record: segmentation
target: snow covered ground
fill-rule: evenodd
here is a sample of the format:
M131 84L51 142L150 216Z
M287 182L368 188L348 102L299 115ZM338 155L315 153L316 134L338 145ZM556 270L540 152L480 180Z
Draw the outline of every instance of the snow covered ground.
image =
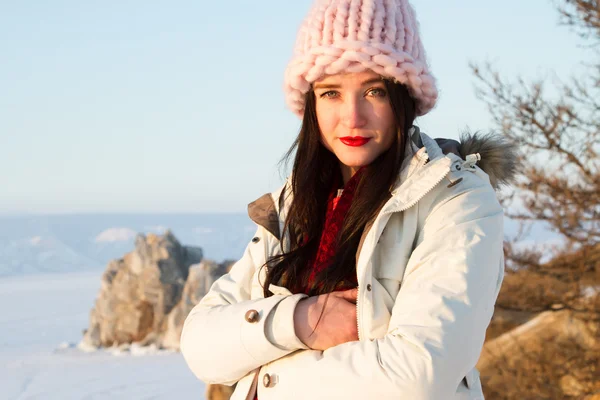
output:
M88 326L89 314L100 286L101 269L92 271L6 277L0 280L0 398L4 400L26 400L41 399L45 400L140 399L204 399L205 386L192 375L180 354L169 352L135 355L128 353L114 354L108 351L85 353L73 347L82 338L82 330Z

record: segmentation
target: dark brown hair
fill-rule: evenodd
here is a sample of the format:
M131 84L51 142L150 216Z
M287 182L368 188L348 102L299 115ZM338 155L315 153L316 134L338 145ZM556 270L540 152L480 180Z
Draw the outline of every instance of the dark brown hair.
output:
M288 288L291 292L296 293L307 285L311 263L318 249L325 218L328 196L335 179L341 179L341 173L337 157L323 146L316 113L316 101L314 91L309 91L306 95L305 110L302 125L298 136L282 160L289 161L295 151L291 182L293 198L285 223L284 235L289 235L289 248L285 253L283 248L284 238L281 239L282 255L270 258L265 265L267 269L266 280L264 284L264 296L269 297L271 293L268 289L271 283ZM393 111L397 134L392 145L364 170L360 177L355 195L338 237L336 253L333 263L315 279L322 285L310 288L309 296L318 295L334 291L351 270L356 270L356 254L361 236L367 222L374 217L389 197L389 192L397 180L403 161L408 139L407 135L415 119L415 103L404 85L384 80ZM282 196L287 192L287 188L283 191Z

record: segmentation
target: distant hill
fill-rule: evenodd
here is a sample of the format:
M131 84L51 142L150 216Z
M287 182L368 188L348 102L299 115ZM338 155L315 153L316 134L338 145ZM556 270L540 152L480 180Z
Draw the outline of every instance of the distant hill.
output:
M88 269L103 268L109 260L121 257L133 248L136 233L163 233L168 227L184 245L201 246L206 257L217 261L240 258L247 244L256 230L255 224L244 214L104 214L100 215L84 214L79 215L22 216L10 217L0 217L0 277L35 273L68 272Z

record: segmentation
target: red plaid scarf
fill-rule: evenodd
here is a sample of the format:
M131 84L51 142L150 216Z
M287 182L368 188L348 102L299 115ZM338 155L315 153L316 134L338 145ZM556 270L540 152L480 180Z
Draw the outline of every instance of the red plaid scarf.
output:
M336 253L338 237L345 218L350 208L359 182L362 168L345 184L341 197L337 196L339 181L334 185L330 193L328 200L325 222L316 256L311 266L311 272L306 287L300 291L308 295L310 288L315 287L319 288L322 287L322 282L315 282L318 275L324 270L332 264ZM340 282L336 287L335 291L351 289L357 286L357 279L355 270L349 270L346 279Z

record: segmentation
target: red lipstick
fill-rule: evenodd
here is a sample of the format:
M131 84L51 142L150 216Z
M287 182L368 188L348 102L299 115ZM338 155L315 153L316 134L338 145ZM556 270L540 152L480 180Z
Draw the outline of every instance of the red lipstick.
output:
M372 138L368 138L357 136L355 137L342 137L341 136L340 141L346 145L353 147L359 147L364 145L368 143L371 139Z

